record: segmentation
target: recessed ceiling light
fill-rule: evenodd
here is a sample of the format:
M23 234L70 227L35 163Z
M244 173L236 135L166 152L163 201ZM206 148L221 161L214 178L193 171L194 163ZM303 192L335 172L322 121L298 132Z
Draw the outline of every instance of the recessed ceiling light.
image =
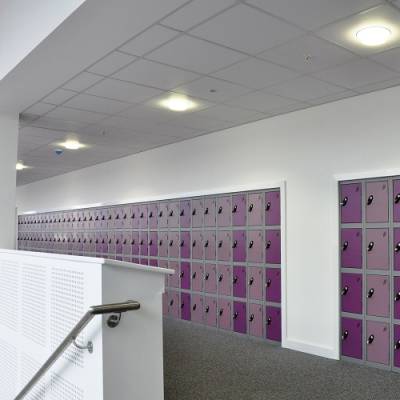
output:
M357 31L356 36L357 40L363 44L363 45L372 47L377 46L383 45L388 41L392 34L391 30L389 28L382 26L369 26Z
M19 171L23 170L29 167L25 165L24 166L23 162L20 161L16 163L16 170Z
M181 96L175 95L160 101L160 105L163 107L176 112L183 112L194 108L197 106L195 102L184 96Z
M66 142L59 143L59 145L69 150L78 150L87 146L83 144L76 140L69 139L69 140L64 141Z

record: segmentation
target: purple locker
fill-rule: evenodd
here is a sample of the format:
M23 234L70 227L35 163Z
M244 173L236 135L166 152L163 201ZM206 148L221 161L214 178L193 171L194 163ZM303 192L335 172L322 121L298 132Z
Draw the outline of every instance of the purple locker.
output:
M367 314L373 316L388 317L389 315L390 302L389 301L389 279L387 276L377 275L367 275L367 286L366 290L367 298Z
M149 266L156 267L158 267L158 260L156 259L150 259L149 262Z
M168 203L164 202L158 204L158 227L161 228L166 228L168 225Z
M199 323L203 323L203 317L204 301L203 296L196 294L192 294L191 301L191 321Z
M233 282L232 273L232 267L227 265L223 265L219 264L218 267L218 291L219 295L230 296L232 295L232 286Z
M231 226L232 203L231 198L230 196L225 196L217 199L216 207L217 219L217 223L219 227L226 227Z
M399 271L400 269L400 228L394 228L393 232L394 238L393 236L394 245L393 243L394 253L394 270Z
M139 232L132 232L131 250L131 254L134 256L138 256L139 254L139 242L140 244L139 236Z
M83 238L83 252L88 253L89 251L90 246L89 245L89 233L87 232L85 232ZM54 249L57 250L57 242L58 238L56 233L54 241L55 241ZM114 243L113 252L114 254L115 252L115 245Z
M361 229L355 228L347 228L341 230L341 266L348 268L362 268L362 233Z
M266 230L266 242L265 246L266 252L266 263L273 264L281 264L281 235L280 230Z
M280 213L280 191L274 191L270 192L265 192L265 224L269 226L274 225L280 225L281 214Z
M171 228L175 228L179 227L179 226L180 207L179 202L170 202L168 205L168 226Z
M124 229L128 229L131 228L130 208L130 206L128 205L124 205L126 206L122 207L122 226Z
M217 323L217 303L216 298L207 296L205 296L204 299L204 322L209 326L216 327Z
M147 257L145 258L140 258L140 264L143 265L149 265L149 261Z
M204 213L203 211L204 217L204 226L207 227L214 227L216 224L216 199L212 197L206 197L204 200Z
M267 339L280 342L281 340L281 309L278 307L272 307L266 306L266 337Z
M259 267L248 267L248 295L249 299L258 300L263 300L263 269Z
M262 231L247 231L247 262L262 263L264 259L264 239Z
M265 285L266 291L266 300L270 302L274 302L279 303L281 302L281 269L267 268L266 271L266 281Z
M147 257L148 255L148 251L149 245L148 247L149 242L148 233L147 231L140 231L140 243L139 241L140 249L140 254L141 258L143 256Z
M158 239L158 252L160 257L168 257L168 249L169 245L168 240L168 233L166 232L159 232Z
M247 307L246 303L237 301L236 300L233 304L233 327L235 332L244 334L247 333Z
M220 261L230 261L232 258L232 232L230 231L218 231L217 238L217 259Z
M183 228L190 228L191 226L191 204L190 200L184 200L180 202L180 227Z
M180 233L180 257L186 259L190 259L191 251L191 235L189 231L185 231Z
M233 276L232 280L233 284L233 296L236 297L246 298L246 267L233 266Z
M94 212L95 217L94 222L94 228L98 230L101 229L101 211L100 209L96 209ZM68 217L68 219L72 221L73 217L71 214Z
M121 255L123 251L123 233L121 232L117 232L115 237L116 243L116 253L117 255Z
M236 230L234 231L233 232L233 241L232 245L233 251L233 261L236 262L245 262L246 260L246 231L242 230Z
M108 208L102 208L100 212L100 228L103 229L107 229L108 219L109 213ZM73 223L74 228L78 228L78 225L79 213L76 212L73 218L74 219L77 221Z
M340 199L341 219L341 223L360 223L362 219L362 210L361 206L362 194L361 183L353 183L349 184L340 184Z
M368 182L366 185L366 222L388 222L388 181L380 181L378 182Z
M181 289L183 289L190 290L191 286L191 278L190 263L188 262L182 262L180 268L181 266L180 274L181 286L180 284Z
M362 345L362 336L363 338L362 329L362 321L357 319L343 317L341 321L342 326L341 349L341 354L344 356L358 359L362 359L362 352L363 354Z
M259 304L249 304L249 334L252 336L259 337L263 337L263 306Z
M114 227L118 229L120 229L124 227L124 218L123 220L124 212L124 208L122 207L117 207L116 210Z
M193 231L192 234L192 259L203 259L204 255L203 233L199 231Z
M181 293L181 319L184 320L190 321L191 319L191 297L189 293Z
M170 291L168 297L168 315L176 319L179 319L180 309L180 297L178 292Z
M130 213L131 225L133 229L139 229L140 221L140 207L137 205L133 205L132 204Z
M168 286L170 287L179 288L180 286L180 278L179 263L175 261L170 261L168 265L169 269L171 269L175 271L174 274L170 275L169 274Z
M224 299L219 299L218 310L218 324L219 328L227 330L231 330L232 328L232 301Z
M394 325L394 366L398 368L400 368L400 325Z
M387 270L389 267L389 234L388 229L367 229L366 232L367 254L367 269L374 269Z
M158 214L158 210L157 203L152 203L148 205L148 224L150 229L157 229L158 223L157 218Z
M158 255L158 235L157 231L152 231L151 233L150 231L149 242L149 253L151 257L157 257Z
M197 292L203 291L203 289L204 267L202 263L192 263L192 276L191 274L192 280L192 290L195 291L199 291Z
M390 336L389 325L386 323L371 321L367 321L367 330L366 334L367 342L367 360L371 362L388 365L389 363L389 358Z
M206 264L204 270L204 291L208 293L216 293L217 289L216 276L216 265L214 264Z
M204 203L203 199L193 199L192 202L192 208L191 212L192 220L192 227L195 228L199 228L203 226L204 214Z
M139 228L142 229L147 229L148 227L148 208L147 204L143 204L139 206Z
M204 255L206 260L215 260L216 258L216 235L215 231L206 231L202 233L204 234L203 239Z
M247 219L248 225L253 226L259 226L263 225L264 218L263 195L260 193L256 193L254 194L249 194L248 196Z
M394 222L400 222L400 180L398 179L397 179L393 181L393 198L394 196L393 203L393 218Z
M162 296L162 300L163 316L167 316L168 314L168 291L164 292Z
M246 207L247 203L246 198L246 194L237 194L239 195L234 195L232 198L232 225L235 226L246 226L246 216L247 212Z
M400 319L400 277L396 276L395 278L394 276L394 288L393 286L394 294L394 318L396 319Z
M362 313L362 275L360 274L346 273L342 273L341 278L341 308L343 312L353 313L360 314Z
M168 236L169 256L171 258L179 258L180 242L179 232L169 232Z

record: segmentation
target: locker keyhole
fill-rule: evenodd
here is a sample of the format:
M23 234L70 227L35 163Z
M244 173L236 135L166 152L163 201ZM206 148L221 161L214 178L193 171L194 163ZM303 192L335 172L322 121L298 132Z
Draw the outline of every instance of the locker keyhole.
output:
M375 338L375 337L374 335L370 335L367 340L367 344L369 345L372 344Z
M374 197L375 196L371 195L368 197L367 204L367 205L371 205L373 203Z
M345 296L348 292L349 288L350 287L346 286L342 289L342 296Z
M374 242L372 240L370 243L369 241L368 248L368 252L371 252L373 250L374 246Z
M348 196L344 197L342 201L340 202L340 206L344 207L345 206L347 205L348 201L348 197L346 197Z

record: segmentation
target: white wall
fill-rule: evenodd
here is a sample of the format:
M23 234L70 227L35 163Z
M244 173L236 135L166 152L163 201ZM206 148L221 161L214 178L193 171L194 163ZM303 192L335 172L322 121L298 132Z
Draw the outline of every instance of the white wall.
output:
M18 204L20 211L52 209L91 203L139 200L197 191L223 190L240 185L265 186L266 182L287 181L287 334L286 343L288 347L334 358L338 356L339 348L338 321L339 316L338 283L338 216L336 175L372 172L389 173L396 169L400 172L400 127L399 108L400 88L394 88L333 103L253 123L100 165L18 188Z

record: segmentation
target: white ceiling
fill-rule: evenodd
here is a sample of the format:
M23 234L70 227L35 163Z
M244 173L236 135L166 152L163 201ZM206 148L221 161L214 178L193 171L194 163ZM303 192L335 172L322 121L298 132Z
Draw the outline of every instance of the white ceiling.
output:
M264 118L400 84L400 42L394 43L382 52L359 50L351 43L347 43L340 35L341 30L367 13L374 15L387 15L400 23L400 12L383 0L192 0L149 26L139 34L131 37L100 59L23 111L21 118L19 157L25 164L33 167L18 173L18 185L24 184L95 164ZM195 111L178 114L159 108L156 102L171 92L183 93L193 98L200 105ZM74 133L88 148L77 152L65 151L61 157L54 154L54 149L69 133Z

